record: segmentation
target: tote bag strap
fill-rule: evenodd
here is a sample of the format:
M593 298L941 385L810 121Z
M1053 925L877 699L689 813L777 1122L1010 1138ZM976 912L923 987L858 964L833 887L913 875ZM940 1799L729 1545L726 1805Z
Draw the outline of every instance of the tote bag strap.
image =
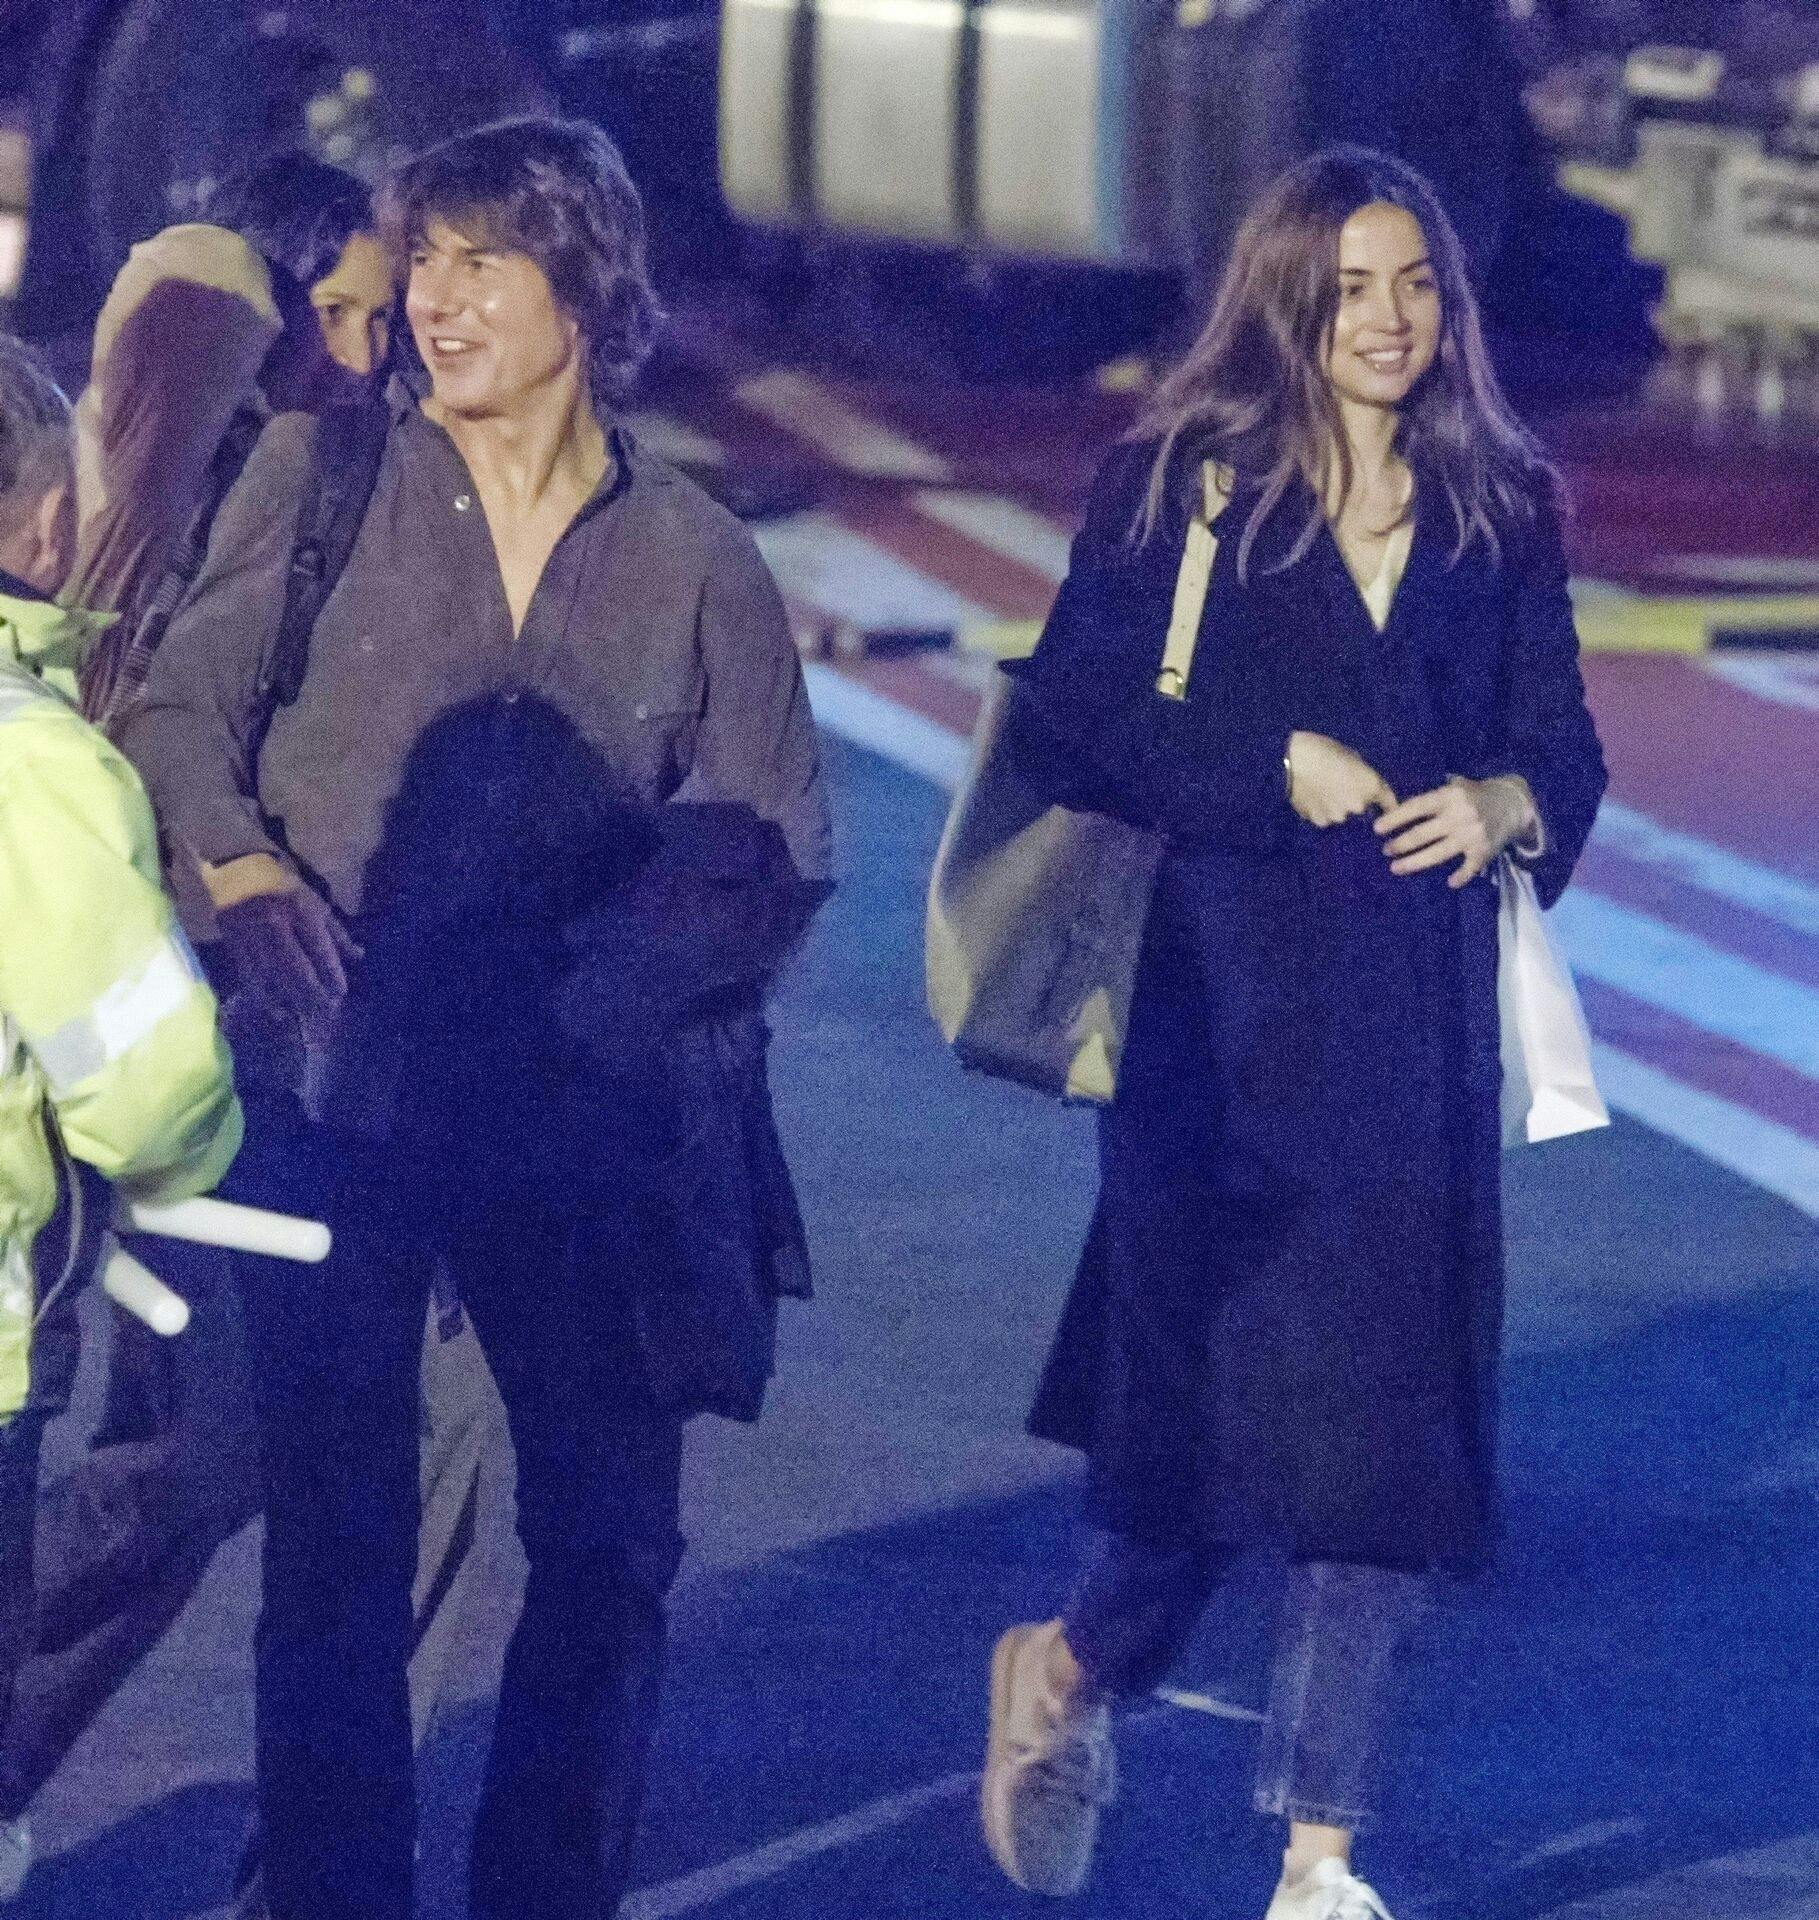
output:
M1173 700L1185 699L1217 548L1213 525L1228 504L1233 488L1232 472L1209 461L1202 464L1202 505L1190 523L1175 587L1170 621L1156 684L1157 693Z

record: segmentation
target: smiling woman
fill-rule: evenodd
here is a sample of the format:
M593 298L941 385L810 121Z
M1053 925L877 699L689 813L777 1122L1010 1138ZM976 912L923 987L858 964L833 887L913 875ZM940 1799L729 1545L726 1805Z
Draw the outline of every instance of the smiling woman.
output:
M989 1845L1009 1877L1038 1892L1072 1892L1085 1878L1113 1767L1109 1707L1159 1681L1240 1548L1271 1548L1291 1564L1254 1804L1289 1825L1283 1875L1265 1920L1382 1920L1383 1903L1351 1870L1352 1836L1368 1823L1404 1642L1438 1574L1482 1567L1495 1541L1494 1414L1501 1303L1497 858L1530 859L1543 898L1558 896L1589 830L1605 774L1579 676L1551 471L1505 407L1487 364L1459 243L1427 184L1393 159L1348 147L1292 168L1245 224L1204 333L1100 474L1053 613L1020 679L1024 723L1010 750L1042 800L1119 819L1154 836L1160 852L1113 1102L1103 1111L1097 1209L1031 1426L1088 1454L1098 1543L1063 1619L1008 1631L994 1661L982 1814ZM1160 688L1156 661L1193 550L1213 549L1192 679Z
M1399 405L1431 366L1438 348L1441 321L1438 283L1420 222L1405 208L1376 202L1354 213L1339 233L1338 296L1325 367L1340 401L1378 407Z
M1495 551L1511 528L1524 524L1551 488L1544 463L1503 399L1490 361L1463 248L1432 191L1411 169L1362 149L1341 148L1292 170L1246 222L1205 326L1183 361L1154 393L1138 432L1155 447L1140 531L1151 533L1177 461L1193 447L1205 449L1256 483L1240 539L1242 566L1263 523L1292 495L1307 488L1293 551L1303 558L1337 503L1354 492L1354 437L1343 414L1347 400L1393 410L1396 445L1409 471L1424 471L1439 488L1454 528L1456 556L1480 539ZM1358 346L1392 356L1381 370L1359 356ZM1405 344L1412 354L1408 366L1392 364ZM1414 364L1431 335L1425 365Z

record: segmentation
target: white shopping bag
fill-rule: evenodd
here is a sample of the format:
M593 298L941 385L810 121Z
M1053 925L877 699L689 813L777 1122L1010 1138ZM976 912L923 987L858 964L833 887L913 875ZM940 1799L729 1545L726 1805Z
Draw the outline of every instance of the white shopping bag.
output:
M1569 970L1552 943L1529 872L1505 856L1496 868L1500 895L1498 996L1501 1025L1503 1144L1507 1147L1547 1140L1609 1125L1609 1113L1593 1077L1588 1029Z

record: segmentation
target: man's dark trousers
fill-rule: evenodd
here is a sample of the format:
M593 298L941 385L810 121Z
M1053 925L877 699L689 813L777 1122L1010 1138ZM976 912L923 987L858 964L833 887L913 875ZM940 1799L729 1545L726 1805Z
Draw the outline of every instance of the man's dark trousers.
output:
M260 1475L236 1268L249 1264L276 1281L300 1270L167 1240L149 1240L134 1249L191 1302L193 1319L181 1341L165 1341L116 1311L111 1322L106 1406L101 1429L79 1461L45 1488L39 1500L36 1642L21 1672L6 1735L6 1780L0 1784L0 1819L18 1813L188 1603L220 1546L260 1513ZM415 1739L421 1744L433 1722L482 1556L473 1550L484 1462L497 1453L498 1411L471 1331L445 1341L419 1327L421 1402L427 1439L422 1487L427 1506L419 1553L412 1671ZM278 1203L264 1142L250 1138L223 1194L255 1205ZM287 1179L284 1198L301 1212L314 1213L320 1200Z
M666 1596L682 1554L677 1524L682 1422L651 1402L638 1354L624 1282L640 1262L636 1243L614 1244L610 1264L584 1256L602 1237L586 1226L513 1207L509 1155L499 1165L506 1191L429 1205L438 1171L316 1133L301 1136L290 1163L318 1194L327 1190L336 1248L324 1266L249 1286L244 1305L257 1392L266 1499L264 1601L256 1642L258 1796L266 1837L266 1887L273 1920L410 1920L416 1813L405 1681L418 1499L416 1366L431 1272L438 1252L448 1259L503 1397L518 1464L518 1526L530 1566L524 1607L506 1656L497 1725L473 1846L473 1920L601 1920L617 1911L639 1813L663 1656Z

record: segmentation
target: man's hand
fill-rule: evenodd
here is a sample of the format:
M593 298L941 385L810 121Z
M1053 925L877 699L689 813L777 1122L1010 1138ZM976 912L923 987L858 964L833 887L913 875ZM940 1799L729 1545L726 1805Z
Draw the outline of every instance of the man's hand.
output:
M217 928L243 981L273 1007L298 1019L307 1029L331 1015L348 989L347 967L361 952L333 908L305 883L287 891L258 893L218 913Z
M1507 846L1533 832L1537 824L1536 808L1526 782L1515 775L1481 780L1456 777L1439 788L1412 798L1382 814L1374 824L1395 875L1416 874L1458 859L1460 865L1448 878L1448 887L1460 889L1483 873Z
M1290 805L1301 818L1320 828L1338 825L1375 807L1394 808L1397 797L1382 778L1360 755L1329 736L1298 730L1290 735L1285 755Z

